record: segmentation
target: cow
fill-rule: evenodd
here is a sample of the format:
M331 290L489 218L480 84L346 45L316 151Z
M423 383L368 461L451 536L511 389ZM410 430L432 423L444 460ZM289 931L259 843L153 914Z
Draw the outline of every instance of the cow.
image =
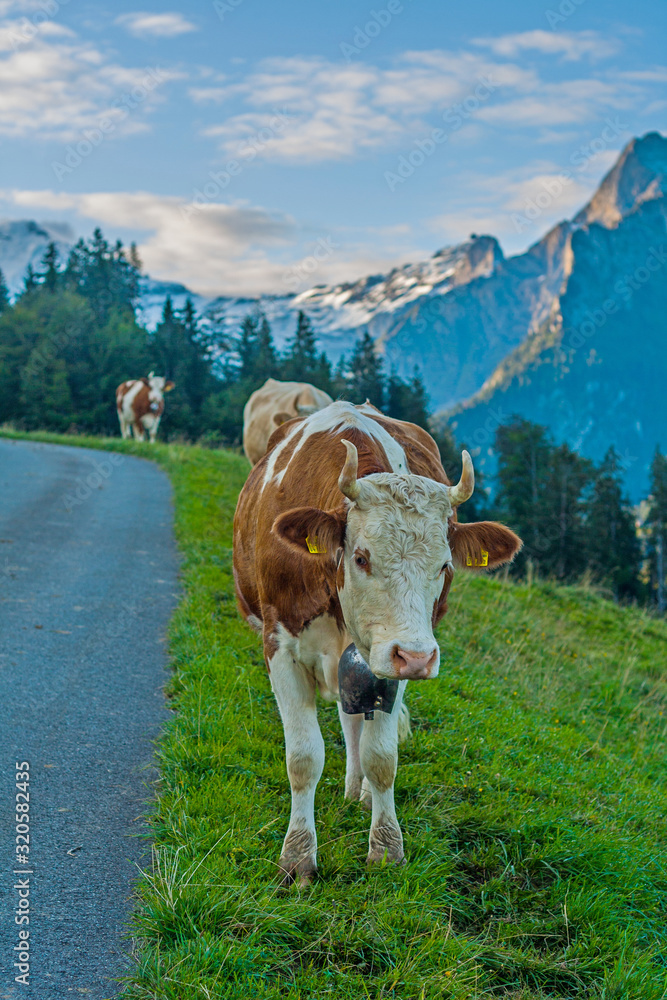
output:
M495 567L512 560L523 543L510 529L496 522L458 523L456 508L473 494L474 474L470 455L464 450L461 480L450 486L434 439L417 425L388 418L368 403L358 406L338 401L306 418L292 421L274 431L267 455L252 469L238 501L234 524L233 561L238 608L249 624L262 634L265 660L284 727L287 769L292 795L291 815L279 862L284 882L308 883L317 872L314 796L324 763L324 746L316 715L316 691L327 701L337 702L346 746L345 796L372 806L368 861L403 862L403 841L393 802L402 696L407 681L437 678L441 655L432 630L444 615L455 568ZM373 719L343 713L340 703L337 670L341 654L352 642L377 678L397 679L399 691L391 714L376 711Z
M243 447L247 458L254 466L266 453L269 438L276 427L294 417L310 414L331 403L332 399L327 393L308 383L292 382L283 382L270 378L250 396L244 408L243 417Z
M154 444L164 408L163 394L174 389L174 382L150 372L148 377L122 382L116 389L116 404L122 438L130 438L133 430L135 439L144 440L145 431L149 432L149 441Z

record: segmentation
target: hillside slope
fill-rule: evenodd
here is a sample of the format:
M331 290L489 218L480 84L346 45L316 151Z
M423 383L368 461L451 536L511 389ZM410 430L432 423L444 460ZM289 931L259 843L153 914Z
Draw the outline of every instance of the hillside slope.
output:
M368 814L342 800L344 763L338 716L330 704L319 707L328 758L316 801L322 881L307 890L277 891L276 862L290 807L281 728L257 638L239 618L233 598L230 527L236 498L248 468L241 456L192 448L108 441L96 445L149 456L167 468L173 482L185 597L171 628L173 718L160 743L161 792L154 820L154 867L142 880L135 923L138 963L125 995L131 999L334 997L338 1000L512 997L516 1000L662 1000L667 991L664 790L667 779L667 625L631 608L620 608L585 589L515 585L497 578L457 574L449 614L440 630L444 667L438 680L408 686L415 735L401 746L397 785L397 810L405 833L407 864L400 868L365 870Z

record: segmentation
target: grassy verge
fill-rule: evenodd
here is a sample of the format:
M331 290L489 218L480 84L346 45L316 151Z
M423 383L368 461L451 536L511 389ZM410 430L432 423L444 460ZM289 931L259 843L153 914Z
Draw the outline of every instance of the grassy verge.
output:
M639 611L616 606L585 590L542 583L528 587L479 576L457 576L449 615L439 633L445 660L439 681L407 689L415 736L401 747L396 805L405 835L408 862L403 868L365 871L368 814L342 801L344 758L336 711L322 704L320 716L328 757L316 800L322 881L307 890L278 891L275 867L290 808L280 722L263 665L260 644L239 618L234 604L231 565L231 527L235 500L248 468L241 456L192 448L40 435L46 440L114 448L155 459L172 478L185 596L171 627L174 717L159 746L163 785L153 822L154 866L140 882L136 918L137 966L124 995L127 999L318 998L472 998L485 997L662 1000L667 994L667 943L665 851L667 625Z

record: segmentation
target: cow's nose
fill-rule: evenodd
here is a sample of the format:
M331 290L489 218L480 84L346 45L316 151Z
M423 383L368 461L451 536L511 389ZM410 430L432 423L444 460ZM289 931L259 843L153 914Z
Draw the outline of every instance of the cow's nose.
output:
M437 647L429 653L410 651L395 647L392 658L394 666L397 672L397 676L403 679L427 679L437 658Z

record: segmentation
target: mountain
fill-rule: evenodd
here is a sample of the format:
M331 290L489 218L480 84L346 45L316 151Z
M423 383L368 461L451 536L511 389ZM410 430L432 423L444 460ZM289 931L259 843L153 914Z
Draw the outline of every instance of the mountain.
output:
M439 250L430 259L334 286L320 285L297 294L205 299L181 285L143 276L137 310L138 319L152 329L158 324L168 294L179 309L190 296L205 325L231 341L247 313L260 308L267 314L277 345L281 348L294 332L298 310L303 310L313 322L321 348L335 361L366 331L370 332L385 356L388 365L409 376L417 365L422 371L434 406L442 407L462 399L479 389L498 363L546 316L563 277L558 229L526 253L506 260L495 237L475 235L460 245ZM54 239L64 260L75 238L68 226L22 221L0 223L0 266L14 295L20 291L28 263L38 270L48 243Z
M492 444L495 428L515 414L546 426L557 440L598 461L612 443L619 452L627 471L627 486L633 501L647 495L649 467L656 445L667 446L667 345L664 337L667 313L667 141L657 133L630 142L589 203L564 227L564 279L547 319L501 362L479 391L447 414L457 438L470 444L477 465L490 475L496 470Z
M39 271L42 259L49 243L55 242L61 256L65 258L74 242L74 235L70 227L64 223L55 223L41 224L28 220L0 221L0 267L11 294L16 295L22 288L26 270L30 264L35 271Z
M667 446L663 415L667 356L663 334L667 306L665 206L667 140L655 132L629 142L589 202L571 221L562 221L524 253L506 258L493 235L474 235L458 246L441 249L429 259L335 286L320 285L294 295L202 298L183 286L143 276L137 314L150 329L157 326L167 294L179 309L190 295L205 325L232 339L246 314L258 308L266 312L279 348L293 334L299 309L311 318L321 346L334 361L368 330L391 366L405 377L420 367L434 409L452 420L457 437L474 448L477 464L494 473L492 444L495 427L515 413L546 425L556 437L597 460L613 442L629 468L628 480L634 498L646 490L648 463L657 442ZM49 241L55 239L64 258L74 238L68 226L21 221L0 224L0 265L14 294L19 291L28 262L37 268Z

